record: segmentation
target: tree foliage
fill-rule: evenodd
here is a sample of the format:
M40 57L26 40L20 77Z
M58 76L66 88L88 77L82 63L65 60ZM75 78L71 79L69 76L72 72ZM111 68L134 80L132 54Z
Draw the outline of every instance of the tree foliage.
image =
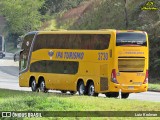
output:
M0 5L1 9L0 10L0 14L4 16L6 18L7 24L8 29L10 33L14 34L18 34L20 35L25 33L29 31L38 29L39 26L40 28L41 22L41 16L38 10L40 9L43 4L43 0L0 0Z
M94 5L92 10L84 14L84 16L83 16L70 27L70 29L108 29L125 29L125 25L124 20L125 20L125 16L124 12L125 4L124 0L118 0L120 1L114 0L95 0L98 2L96 3L93 2ZM98 3L99 1L100 5L96 6L96 4Z
M83 1L85 0L45 0L45 2L43 6L40 10L41 14L44 15L48 13L48 14L52 14L57 13L61 11L67 10L73 8L78 6L76 5L78 5Z

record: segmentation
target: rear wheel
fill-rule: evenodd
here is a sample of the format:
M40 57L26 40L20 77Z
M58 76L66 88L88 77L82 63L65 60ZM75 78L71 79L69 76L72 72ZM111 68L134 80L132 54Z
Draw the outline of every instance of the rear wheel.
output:
M122 93L121 97L122 95L122 99L123 97L125 99L129 97L129 93Z
M85 93L85 87L83 82L81 82L83 81L79 82L78 87L78 91L79 95L84 95Z
M41 92L45 92L45 93L49 91L46 89L45 81L43 79L40 83L40 90Z
M119 95L119 93L118 92L107 92L109 93L105 93L106 97L112 98L111 97L117 98Z
M31 85L31 89L34 93L35 92L39 89L38 88L35 80L32 80Z
M91 82L88 87L88 95L91 96L98 96L98 93L95 93L95 89L94 84L95 83Z
M77 93L77 91L70 91L70 94L73 95Z
M67 93L67 91L65 90L61 90L61 93Z

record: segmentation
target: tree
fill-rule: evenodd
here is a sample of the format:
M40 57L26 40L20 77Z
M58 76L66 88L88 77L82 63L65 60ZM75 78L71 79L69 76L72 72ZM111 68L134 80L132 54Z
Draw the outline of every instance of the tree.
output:
M43 7L40 9L41 14L44 15L48 13L48 14L52 14L57 13L61 11L67 10L75 7L81 3L81 2L85 0L45 0Z
M124 0L125 4L125 9L124 7L125 15L125 19L126 29L128 29L128 19L127 6L127 0Z
M37 28L41 26L41 16L38 10L40 9L44 2L43 0L0 0L0 5L1 9L0 10L0 14L4 16L5 17L7 21L7 25L9 32L13 33L14 34L18 34L20 35L32 30L37 30Z

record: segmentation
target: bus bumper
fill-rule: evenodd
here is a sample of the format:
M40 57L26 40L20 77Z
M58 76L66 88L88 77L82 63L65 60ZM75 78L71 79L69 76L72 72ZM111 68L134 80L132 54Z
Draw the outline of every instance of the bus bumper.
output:
M109 88L109 92L119 92L120 88L121 90L121 92L128 93L135 93L142 92L146 92L148 88L148 84L136 85L125 85L115 84L110 87Z

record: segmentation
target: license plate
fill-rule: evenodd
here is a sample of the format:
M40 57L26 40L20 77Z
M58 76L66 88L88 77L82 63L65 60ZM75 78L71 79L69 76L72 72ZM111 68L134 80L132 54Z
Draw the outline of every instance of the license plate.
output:
M133 90L134 88L134 86L128 86L128 89Z
M134 85L142 85L142 82L133 82Z

